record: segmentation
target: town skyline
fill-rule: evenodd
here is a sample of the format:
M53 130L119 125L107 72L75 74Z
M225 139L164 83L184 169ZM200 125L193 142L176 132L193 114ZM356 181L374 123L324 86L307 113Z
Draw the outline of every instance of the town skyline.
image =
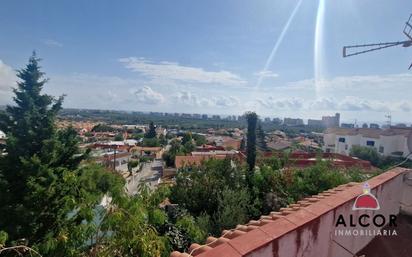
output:
M18 1L8 1L0 12L3 26L0 31L4 36L0 40L0 104L8 104L16 78L15 69L22 66L35 48L50 79L45 88L46 92L56 96L67 94L64 108L78 108L165 112L184 112L239 115L250 109L264 116L313 118L340 112L346 121L382 122L389 112L396 122L409 122L412 109L408 96L412 95L412 74L407 71L412 56L407 49L395 48L382 52L342 59L342 46L349 44L403 40L402 28L410 13L407 0L394 3L349 0L337 3L322 0L313 2L293 1L262 1L240 5L233 1L213 1L208 4L185 1L174 3L146 2L117 5L107 2L94 3L60 4L41 2L36 7L34 3L27 3L22 8ZM17 9L22 13L22 19L10 15Z

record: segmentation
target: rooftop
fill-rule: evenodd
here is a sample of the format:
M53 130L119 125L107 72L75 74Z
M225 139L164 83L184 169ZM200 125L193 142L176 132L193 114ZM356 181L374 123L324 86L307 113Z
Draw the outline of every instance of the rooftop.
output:
M381 136L387 136L402 135L407 137L408 136L412 133L412 128L408 128L408 127L403 128L391 127L392 128L385 129L363 128L330 128L325 131L326 135L328 133L333 133L339 135L357 135L361 134L362 136L372 138L378 138Z

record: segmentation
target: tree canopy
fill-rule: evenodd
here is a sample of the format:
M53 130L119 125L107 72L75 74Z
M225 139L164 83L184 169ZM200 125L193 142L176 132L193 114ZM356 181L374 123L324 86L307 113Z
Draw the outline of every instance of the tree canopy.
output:
M246 147L247 157L247 161L249 168L250 172L254 169L256 160L256 129L258 117L256 113L252 112L249 112L245 114L247 122L247 140Z
M156 130L153 122L150 122L149 127L149 129L145 135L146 138L155 138L156 136Z

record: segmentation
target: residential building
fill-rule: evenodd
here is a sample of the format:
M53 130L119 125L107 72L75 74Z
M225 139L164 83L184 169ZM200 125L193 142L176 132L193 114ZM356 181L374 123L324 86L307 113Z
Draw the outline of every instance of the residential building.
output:
M129 152L134 156L145 156L157 159L161 159L164 152L164 149L161 147L149 147L135 146L131 148L130 147Z
M399 123L395 125L395 127L404 128L408 126L404 123Z
M241 139L237 139L227 136L207 136L206 138L208 142L217 145L215 146L220 146L224 148L224 149L231 150L231 149L238 150L240 149L241 141Z
M302 119L298 118L284 118L283 124L287 126L299 126L304 124Z
M183 118L192 118L192 114L186 113L182 113L181 116Z
M279 118L273 118L272 121L273 123L278 125L282 124L282 120Z
M352 146L361 146L374 147L382 156L390 156L405 157L409 154L409 150L407 144L409 137L412 137L412 128L396 128L393 127L386 129L356 128L346 129L348 128L331 128L326 130L324 134L324 144L323 151L328 152L349 155Z
M176 169L178 169L187 166L197 166L201 165L204 161L211 159L218 159L222 160L228 158L232 160L243 161L245 158L244 154L238 151L230 150L232 151L221 151L199 152L192 152L191 155L181 156L176 156L175 161L175 165Z
M380 128L379 124L374 123L370 123L369 128L375 129L379 129Z
M314 153L296 152L291 153L287 154L288 162L285 167L298 168L304 168L316 165L320 161L328 161L332 166L342 168L347 168L358 167L365 171L365 172L374 171L375 169L369 161L362 160L348 156L334 153L324 153L320 154L313 152ZM265 158L271 158L275 156L281 159L285 157L285 154L281 152L274 153L272 152L267 152L262 156Z
M160 126L156 126L156 129L155 129L157 137L159 137L161 135L166 136L167 134L167 129L163 128Z
M267 147L272 150L278 151L282 151L288 149L292 146L292 143L290 141L283 139L277 139L279 140L269 142L267 143Z
M310 119L308 119L308 126L317 127L324 127L324 124L322 120Z
M323 116L322 118L322 122L326 128L328 128L339 127L340 123L340 114L338 113L336 113L335 116Z
M342 123L340 127L343 128L353 128L356 126L354 124L350 123Z

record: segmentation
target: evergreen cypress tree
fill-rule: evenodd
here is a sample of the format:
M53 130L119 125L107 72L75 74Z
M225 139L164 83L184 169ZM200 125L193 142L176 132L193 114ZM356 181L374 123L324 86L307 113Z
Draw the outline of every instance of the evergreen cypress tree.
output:
M245 114L245 116L247 120L248 127L247 128L247 142L246 146L247 158L248 168L249 166L249 171L253 171L253 170L255 166L256 158L256 130L258 115L254 112L249 112Z
M257 144L258 148L262 151L266 151L267 149L267 144L266 144L264 131L260 123L259 123L256 130L257 136Z
M145 136L147 138L155 138L156 136L156 132L155 127L153 122L150 122L149 127L149 129Z
M148 221L145 205L149 201L126 197L124 187L125 182L122 177L105 171L102 167L87 163L79 165L88 153L79 153L77 133L73 129L57 130L55 126L56 116L62 105L63 97L57 98L40 93L47 81L40 69L38 59L34 53L26 67L17 73L19 79L14 98L15 105L7 107L6 111L0 115L0 129L7 134L6 153L0 156L0 239L1 247L24 244L33 248L44 257L86 256L94 251L101 251L101 256L130 256L159 256L166 247L166 239L159 236ZM110 196L114 204L110 211L101 210L102 226L96 226L96 207L104 195ZM17 252L9 249L5 256L27 256L28 252Z
M69 174L67 170L74 170L85 156L79 153L77 133L72 129L57 131L55 126L56 116L62 105L63 96L56 99L46 94L40 94L43 87L47 81L44 77L44 73L40 71L39 60L33 52L26 67L17 72L18 81L17 88L13 90L15 94L14 98L15 105L7 106L6 111L0 115L0 129L6 133L7 137L5 155L0 158L0 230L3 229L8 233L11 240L23 238L27 239L32 243L43 239L47 234L51 234L58 229L61 221L65 219L68 209L72 208L71 196L76 194L74 187L70 189L70 180L65 185L61 180L75 174Z

